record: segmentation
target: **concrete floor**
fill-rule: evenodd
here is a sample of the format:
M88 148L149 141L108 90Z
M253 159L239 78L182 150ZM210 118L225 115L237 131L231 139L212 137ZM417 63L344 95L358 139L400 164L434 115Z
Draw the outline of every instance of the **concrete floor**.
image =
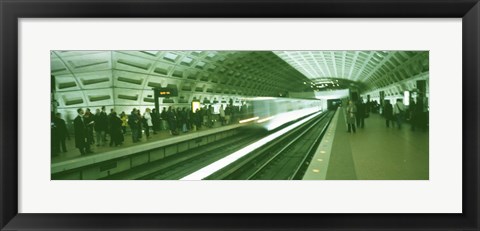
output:
M357 128L357 133L347 133L347 128L343 109L340 109L340 114L335 135L326 178L328 180L351 180L355 179L362 180L429 180L429 131L411 131L410 124L404 123L401 130L395 127L386 128L384 117L377 114L371 114L369 118L365 119L365 128Z

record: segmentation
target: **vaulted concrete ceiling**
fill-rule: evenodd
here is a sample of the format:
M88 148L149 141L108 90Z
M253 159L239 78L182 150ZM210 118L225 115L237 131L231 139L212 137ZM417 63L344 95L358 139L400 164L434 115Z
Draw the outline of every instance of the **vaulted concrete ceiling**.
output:
M320 90L323 87L337 87L335 83L338 83L338 88L345 88L345 83L357 83L362 91L367 91L382 88L429 71L429 60L428 51L272 51L277 55L283 59L315 83ZM332 82L328 86L323 82ZM335 80L338 82L332 81L328 80ZM341 80L348 80L347 82Z
M154 104L152 87L176 87L179 91L179 96L173 103L185 103L195 99L203 101L223 101L234 100L246 96L277 96L286 92L295 92L356 87L362 92L385 88L388 94L398 94L404 89L414 87L413 85L399 86L402 81L413 79L417 76L428 77L429 59L427 51L252 51L51 51L51 74L55 81L54 89L58 96L56 99L60 108L72 108L88 106L114 105L133 106Z
M302 83L309 80L305 76L270 51L241 52L231 51L51 51L51 74L55 81L55 91L61 95L57 99L60 107L96 106L101 105L138 105L153 104L153 87L176 87L179 91L179 98L175 103L189 102L193 99L215 101L227 100L247 96L276 96L291 91L302 91L309 88Z

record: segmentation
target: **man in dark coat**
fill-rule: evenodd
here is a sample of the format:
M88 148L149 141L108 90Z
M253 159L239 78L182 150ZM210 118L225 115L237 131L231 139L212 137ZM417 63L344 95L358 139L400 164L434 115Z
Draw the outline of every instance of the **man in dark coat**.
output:
M87 141L87 134L88 136L87 126L85 123L85 119L83 118L84 114L83 108L82 110L81 108L77 110L78 114L78 116L74 119L74 123L75 143L76 147L80 150L81 155L84 155L88 153L93 153L90 149L90 145Z
M155 110L157 109L152 109L151 117L152 117L153 130L154 134L157 134L157 131L161 130L159 129L160 125L160 114Z
M66 146L65 142L66 138L70 139L67 129L65 121L61 118L61 113L56 113L56 115L54 121L55 126L57 130L57 136L58 140L57 147L56 147L58 151L67 152Z
M93 117L94 125L94 129L96 133L97 147L100 146L104 145L105 139L106 141L105 135L107 131L108 125L108 121L106 112L104 111L104 107L102 107L102 111L99 109L96 110L96 114Z
M136 109L134 108L128 118L128 123L130 127L132 134L132 139L133 143L139 142L139 132L141 132L140 127L140 120L137 115Z
M167 112L165 107L163 107L163 109L160 115L161 123L161 130L168 130L169 128L168 123Z
M115 145L116 146L120 145L123 143L124 139L122 132L122 120L116 116L116 112L114 111L113 110L110 116L109 114L109 125L111 138L110 145L111 146Z
M362 99L359 99L356 106L357 108L356 118L356 122L357 128L364 128L364 123L366 112L367 109L369 104L366 105L364 104Z
M167 114L167 118L169 127L171 131L171 134L174 135L176 134L176 129L177 117L175 113L175 110L171 105L168 109Z
M386 127L389 127L390 125L390 121L392 124L392 126L394 126L393 113L393 108L391 102L390 104L390 100L384 100L384 105L383 114L386 120Z

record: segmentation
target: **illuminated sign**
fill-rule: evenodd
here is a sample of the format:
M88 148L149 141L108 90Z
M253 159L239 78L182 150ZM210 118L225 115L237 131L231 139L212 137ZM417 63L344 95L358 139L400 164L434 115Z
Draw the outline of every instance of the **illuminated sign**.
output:
M173 88L158 88L154 89L154 90L157 97L174 97L178 96L178 92L177 89Z
M169 91L160 91L159 94L162 95L170 95L173 94Z

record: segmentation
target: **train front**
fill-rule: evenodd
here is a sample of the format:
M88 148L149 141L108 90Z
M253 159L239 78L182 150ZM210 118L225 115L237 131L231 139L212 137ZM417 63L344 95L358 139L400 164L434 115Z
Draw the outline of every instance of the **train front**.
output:
M313 99L280 98L270 97L255 97L253 98L248 98L244 99L247 115L247 118L240 121L241 123L252 122L257 126L270 131L288 123L292 122L322 110L321 100Z

